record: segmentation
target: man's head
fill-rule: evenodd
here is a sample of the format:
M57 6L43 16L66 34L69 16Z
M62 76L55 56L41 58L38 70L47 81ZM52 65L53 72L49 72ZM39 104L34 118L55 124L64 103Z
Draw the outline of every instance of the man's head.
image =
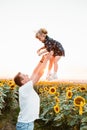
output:
M23 74L20 72L18 72L18 73L14 78L15 83L19 86L21 86L28 82L30 80L28 76L28 75Z

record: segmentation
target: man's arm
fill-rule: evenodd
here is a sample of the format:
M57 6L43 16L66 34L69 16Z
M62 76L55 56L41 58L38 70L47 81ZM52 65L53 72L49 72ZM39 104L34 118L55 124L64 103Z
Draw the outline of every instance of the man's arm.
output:
M34 70L30 78L33 82L33 84L34 84L39 81L39 80L43 74L44 72L44 70L47 64L47 62L53 54L53 52L48 52L50 53L45 54L40 61Z

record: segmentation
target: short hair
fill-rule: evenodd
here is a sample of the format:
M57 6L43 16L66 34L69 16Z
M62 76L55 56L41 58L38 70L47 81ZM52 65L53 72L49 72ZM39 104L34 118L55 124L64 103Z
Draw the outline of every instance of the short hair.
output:
M43 34L47 34L48 33L46 29L44 28L39 29L36 33L36 38L38 38L38 34L41 34L39 35Z
M18 72L18 74L14 77L14 81L18 86L22 86L22 84L21 79L22 81L20 74L22 73Z

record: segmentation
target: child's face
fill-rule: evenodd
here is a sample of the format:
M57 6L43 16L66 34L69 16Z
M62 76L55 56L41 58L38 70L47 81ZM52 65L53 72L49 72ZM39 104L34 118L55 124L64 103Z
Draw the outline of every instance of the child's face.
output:
M47 34L40 33L42 34L38 34L38 39L43 42L44 42L46 35Z

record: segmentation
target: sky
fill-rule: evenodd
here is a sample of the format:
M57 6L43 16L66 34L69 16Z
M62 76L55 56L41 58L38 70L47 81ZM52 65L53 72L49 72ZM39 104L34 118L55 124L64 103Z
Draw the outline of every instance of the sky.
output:
M39 40L35 38L35 33L38 29L42 28L46 28L48 31L48 36L60 42L63 46L65 50L65 57L62 57L58 63L59 67L58 72L58 78L61 79L69 79L82 80L86 80L87 78L87 57L86 59L87 53L87 0L0 0L0 78L13 78L17 72L22 71L20 72L26 73L30 75L37 64L41 57L37 55L37 50L43 45ZM46 75L47 69L44 75L45 77Z

